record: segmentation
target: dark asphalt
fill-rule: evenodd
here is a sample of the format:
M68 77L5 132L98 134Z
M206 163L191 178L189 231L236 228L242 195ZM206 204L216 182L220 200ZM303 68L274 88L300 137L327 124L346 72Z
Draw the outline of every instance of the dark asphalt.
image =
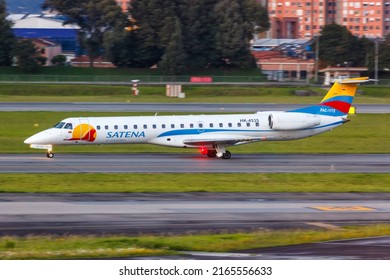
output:
M390 172L390 154L233 154L232 158L228 160L217 158L208 158L199 154L163 153L104 154L100 153L88 154L56 154L54 158L49 159L43 154L0 154L0 173L82 173L86 172L93 173L270 173L385 173Z
M345 194L333 193L327 194L305 193L300 194L258 193L151 193L143 194L139 193L101 194L9 194L0 194L0 227L2 235L13 234L21 235L36 234L105 234L119 233L126 234L155 233L159 234L174 233L247 230L293 228L326 227L322 224L340 225L349 224L386 223L390 222L390 194Z
M326 228L339 231L339 226L348 225L361 225L379 223L390 223L390 193L233 193L119 193L69 194L0 194L0 235L17 235L21 236L45 234L61 235L84 234L104 235L109 234L134 235L143 234L182 234L231 232L276 229L319 229ZM204 252L185 252L180 256L137 258L141 259L319 259L390 259L390 237L358 239L248 250L224 254Z

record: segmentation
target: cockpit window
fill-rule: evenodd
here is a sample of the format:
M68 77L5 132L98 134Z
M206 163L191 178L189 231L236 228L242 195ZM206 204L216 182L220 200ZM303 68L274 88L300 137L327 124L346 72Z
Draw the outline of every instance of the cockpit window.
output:
M54 124L54 128L56 128L60 129L64 126L65 122L61 122L57 123L55 126Z
M66 126L65 124L64 129L73 129L73 127L71 123L66 123Z

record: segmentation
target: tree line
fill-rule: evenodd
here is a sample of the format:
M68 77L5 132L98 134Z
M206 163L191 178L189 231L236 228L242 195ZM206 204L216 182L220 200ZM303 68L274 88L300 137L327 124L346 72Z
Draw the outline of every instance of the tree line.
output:
M87 52L92 65L93 59L103 54L118 67L151 67L157 64L164 74L179 74L192 69L220 67L255 67L255 62L250 52L249 43L255 32L266 30L269 26L267 10L254 0L132 0L128 15L124 14L114 0L47 0L43 3L45 8L53 8L68 17L68 23L73 23L80 26L79 41L81 45Z
M178 75L195 69L214 68L247 68L256 67L255 61L250 51L250 41L255 33L259 33L269 29L269 20L267 10L254 0L132 0L127 14L123 12L114 0L44 0L43 8L56 10L67 18L66 22L79 25L78 41L89 57L91 66L95 58L103 56L119 67L138 67L143 68L157 66L163 74ZM321 67L340 65L374 67L374 41L366 38L356 38L346 27L334 24L324 26L319 37L319 55ZM6 20L6 5L4 0L0 0L0 66L12 65L14 58L19 65L29 70L35 69L34 63L38 65L45 63L28 40L17 41L12 32L12 24ZM379 42L379 69L390 69L390 36Z
M147 67L158 66L163 73L177 75L192 69L223 67L239 67L243 68L256 67L255 61L250 52L249 42L255 33L268 29L269 25L267 10L254 0L132 0L128 15L123 12L114 0L44 0L42 8L56 10L67 18L66 23L77 24L80 28L78 35L79 46L85 51L89 58L91 67L97 57L103 56L119 67ZM1 25L5 29L1 36L8 36L13 40L10 28L10 23L5 20L5 5L4 0L0 0L2 8ZM9 58L15 54L4 49L4 55ZM1 65L10 65L9 61Z
M320 67L333 66L345 66L349 67L358 66L364 66L368 67L370 73L374 72L375 64L375 55L378 54L378 70L384 72L390 71L390 34L384 38L376 38L356 37L344 26L336 24L330 24L323 27L319 37L319 55ZM378 47L377 52L375 50L376 43ZM312 47L315 49L315 42Z

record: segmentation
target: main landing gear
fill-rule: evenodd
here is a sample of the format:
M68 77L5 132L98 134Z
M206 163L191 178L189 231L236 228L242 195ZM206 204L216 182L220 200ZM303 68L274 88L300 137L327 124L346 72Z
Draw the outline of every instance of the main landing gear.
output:
M230 159L231 157L231 153L230 152L226 150L225 153L223 153L221 158L224 159Z
M52 151L48 151L46 154L47 158L53 158L54 157L54 153Z
M208 150L207 152L207 156L211 158L213 158L217 156L217 152L214 150Z
M216 150L206 150L203 148L202 147L201 152L203 155L207 155L209 158L213 158L218 157L224 159L229 159L231 158L231 154L230 152L226 150L220 151L219 152Z

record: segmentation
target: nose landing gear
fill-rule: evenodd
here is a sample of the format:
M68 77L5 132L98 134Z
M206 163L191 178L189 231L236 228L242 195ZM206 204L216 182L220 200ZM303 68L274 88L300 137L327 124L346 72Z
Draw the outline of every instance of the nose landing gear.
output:
M54 154L52 150L53 146L51 145L32 144L30 144L30 148L45 150L47 150L46 157L49 158L53 158L54 156Z
M46 156L48 157L46 158L53 158L54 156L54 154L52 150L52 146L50 145L47 150Z

